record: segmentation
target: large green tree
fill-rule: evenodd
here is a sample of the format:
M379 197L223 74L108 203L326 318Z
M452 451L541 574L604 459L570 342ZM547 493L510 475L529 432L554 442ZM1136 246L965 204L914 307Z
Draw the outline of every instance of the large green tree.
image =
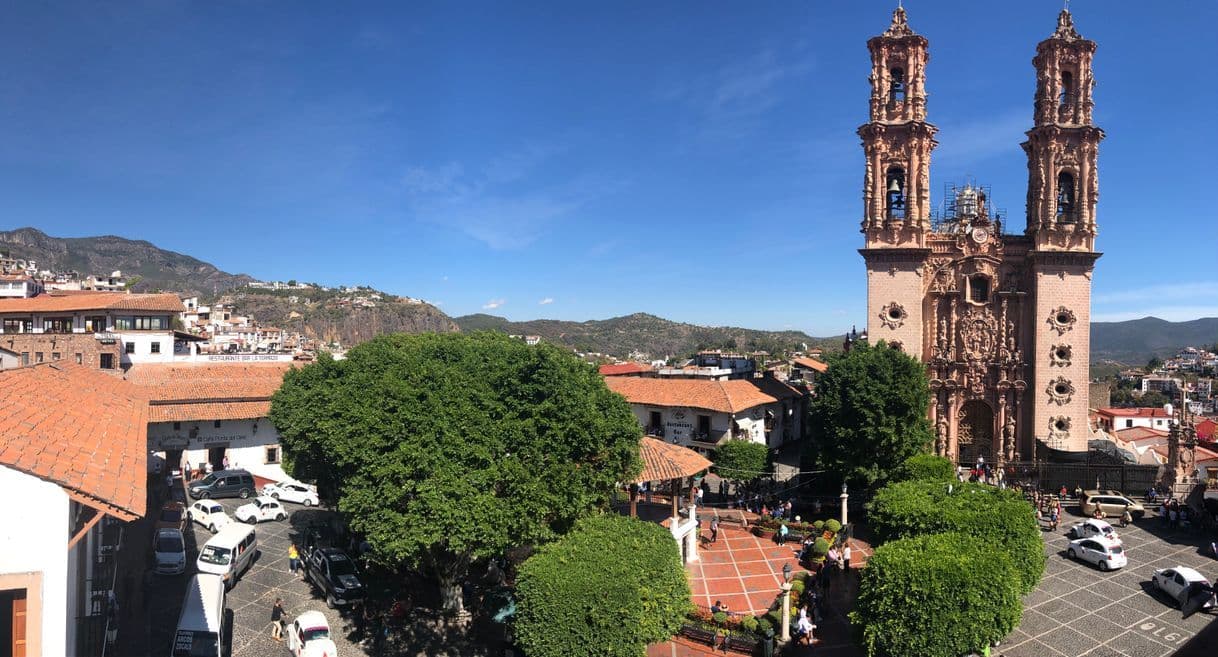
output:
M715 472L723 478L732 481L742 482L754 480L766 471L768 464L769 450L764 444L753 442L749 440L729 440L715 450L713 458Z
M352 528L367 535L377 557L388 563L406 563L436 576L445 609L461 609L460 586L472 561L501 554L509 547L544 543L568 531L575 521L608 504L617 482L627 481L641 469L638 448L641 431L626 401L608 390L594 368L552 345L528 346L505 335L487 332L470 334L385 335L351 349L344 360L323 359L289 375L272 400L271 418L280 433L288 466L294 476L314 480L346 516Z
M827 370L818 380L810 412L810 427L814 438L812 446L818 465L841 480L868 487L881 483L908 458L926 449L932 442L932 430L927 416L930 400L930 391L924 366L908 355L881 342L874 346L859 342L847 352L829 356Z
M677 543L663 526L628 517L608 515L581 520L573 531L556 542L546 545L522 565L517 579L518 615L516 621L516 638L529 657L643 657L647 644L667 639L679 630L683 617L691 609L690 591Z

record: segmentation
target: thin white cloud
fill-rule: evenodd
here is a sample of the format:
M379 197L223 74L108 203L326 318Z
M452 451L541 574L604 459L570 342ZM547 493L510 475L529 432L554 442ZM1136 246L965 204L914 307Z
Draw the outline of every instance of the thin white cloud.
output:
M538 302L539 305L549 305L554 303L554 299L550 297L545 297Z
M934 155L939 168L962 169L1004 153L1011 154L1021 154L1022 150L1019 145L1025 138L1024 132L1031 127L1032 117L1027 108L1020 107L990 114L986 117L964 122L942 124L937 138L941 144Z
M483 305L482 309L486 310L490 310L499 308L506 303L504 299L492 299Z
M565 181L529 190L529 183L534 171L563 148L530 145L517 152L500 156L484 167L466 167L457 162L435 167L410 167L403 176L402 183L409 195L412 212L420 221L458 230L496 250L508 250L526 247L541 237L556 224L595 197L608 193L621 185L591 176L569 178Z
M763 47L751 56L736 61L710 73L689 75L685 72L676 73L677 81L671 81L660 89L658 95L663 101L683 103L690 106L703 115L699 131L703 137L718 138L740 138L749 135L761 125L761 117L777 105L797 86L791 80L802 76L813 68L813 60L799 48L780 49L772 47Z
M1161 303L1166 300L1193 301L1201 299L1218 299L1218 281L1199 281L1174 284L1156 285L1100 293L1093 296L1093 302L1098 305L1122 304L1151 301Z

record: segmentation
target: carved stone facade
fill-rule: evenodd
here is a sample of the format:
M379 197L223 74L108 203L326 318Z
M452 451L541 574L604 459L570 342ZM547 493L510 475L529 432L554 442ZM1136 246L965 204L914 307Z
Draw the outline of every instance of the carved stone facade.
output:
M1086 450L1091 271L1099 254L1094 252L1097 154L1102 131L1091 125L1091 61L1096 45L1078 36L1068 11L1059 15L1057 31L1037 47L1034 124L1023 147L1030 161L1026 231L1008 235L984 188L968 185L955 190L942 216L932 217L928 186L930 161L937 129L927 122L925 67L929 60L927 40L910 29L904 9L895 10L890 28L867 42L872 57L870 122L858 129L865 151L863 249L868 275L868 334L873 342L895 343L927 363L934 400L929 411L935 430L935 451L964 463L1035 458L1037 444L1065 450Z

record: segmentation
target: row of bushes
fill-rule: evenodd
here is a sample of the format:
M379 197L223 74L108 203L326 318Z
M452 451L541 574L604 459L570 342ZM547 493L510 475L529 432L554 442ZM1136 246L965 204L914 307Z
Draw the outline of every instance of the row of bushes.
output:
M897 472L904 479L880 489L868 506L868 520L880 544L861 573L860 593L851 617L869 657L907 655L926 657L953 657L975 651L1007 636L1017 625L1022 611L1021 595L1035 588L1044 571L1043 545L1031 505L1012 492L978 484L956 482L951 462L932 455L919 455L907 460Z
M752 526L768 530L778 530L781 525L785 524L790 532L806 535L811 534L819 535L827 531L837 535L843 527L837 519L819 520L809 523L799 523L771 518L761 518L751 523Z
M723 612L712 614L708 611L698 610L691 613L687 618L687 623L705 629L732 636L745 636L760 639L766 638L778 632L781 626L781 606L783 594L779 593L767 613L760 615L734 615ZM798 602L804 594L807 584L807 573L799 572L793 578L791 584L791 619L798 618Z

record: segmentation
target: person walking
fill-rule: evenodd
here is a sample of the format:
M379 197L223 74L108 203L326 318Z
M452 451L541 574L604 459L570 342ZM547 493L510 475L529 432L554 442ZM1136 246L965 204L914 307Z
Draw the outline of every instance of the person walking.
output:
M710 526L710 535L711 533L710 543L713 544L717 542L717 537L719 530L719 518L717 514L712 518Z
M281 598L276 598L274 605L271 612L271 622L272 620L271 634L272 638L278 641L282 642L282 634L285 612L283 608L283 602Z
M224 470L228 470L230 466L229 456L225 454L222 461L222 466Z
M288 551L289 567L289 572L293 575L295 575L300 567L299 552L296 544L292 543L289 547Z
M786 538L789 532L789 530L785 522L782 522L776 534L777 542L778 545L785 545Z
M844 547L842 553L842 559L844 571L848 574L850 573L851 547L847 541Z
M1126 527L1132 523L1132 517L1129 505L1127 503L1124 508L1121 518L1121 527Z

